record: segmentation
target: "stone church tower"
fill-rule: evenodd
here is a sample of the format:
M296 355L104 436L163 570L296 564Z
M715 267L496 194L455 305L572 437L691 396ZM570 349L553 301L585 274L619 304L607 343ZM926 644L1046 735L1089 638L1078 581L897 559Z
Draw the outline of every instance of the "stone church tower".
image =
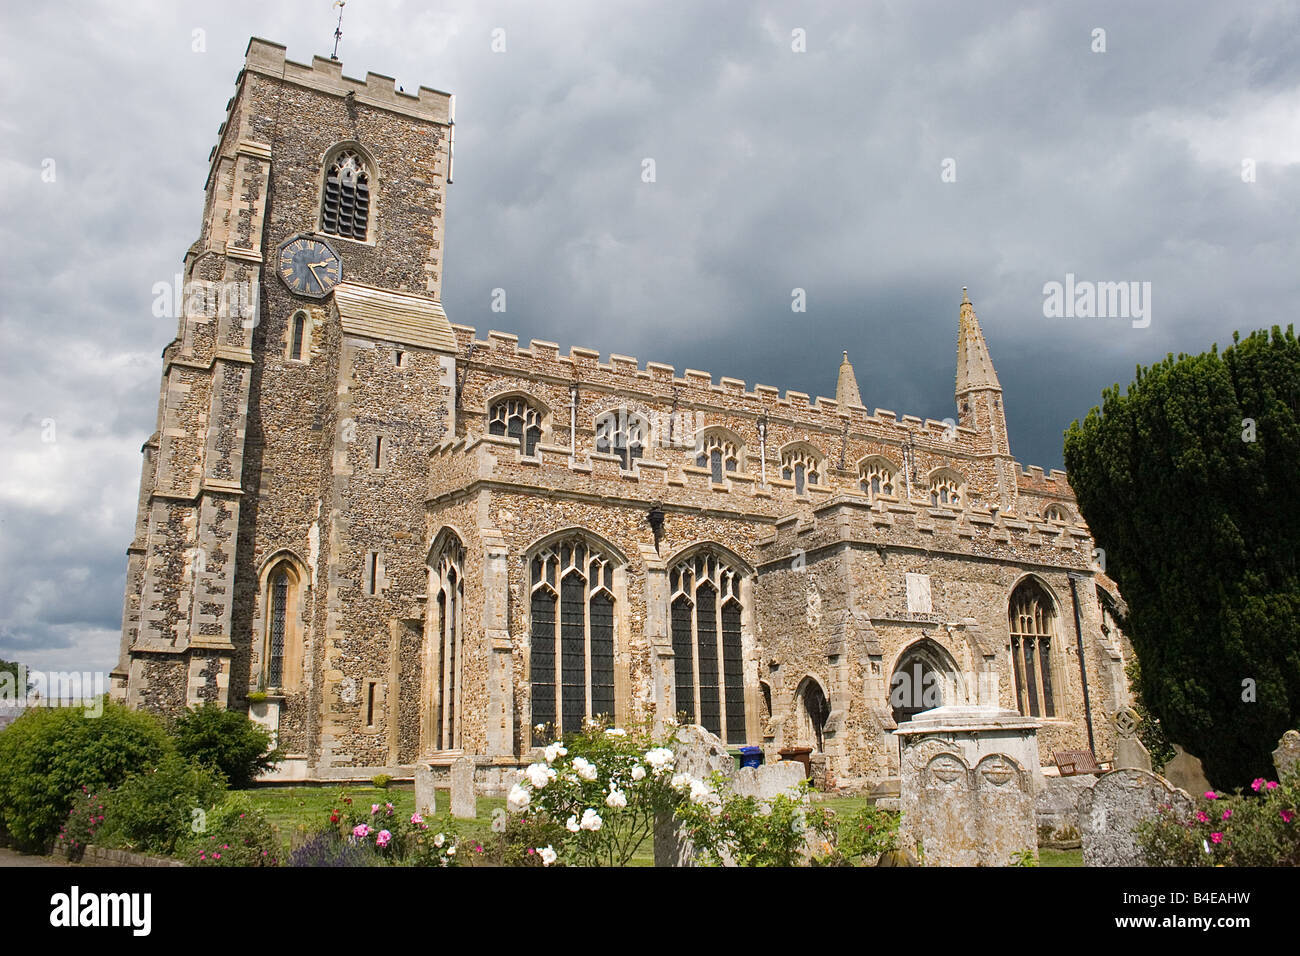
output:
M208 700L253 711L278 729L281 746L294 753L330 748L374 725L341 728L306 716L332 712L325 694L366 707L373 722L391 675L362 666L352 645L402 638L389 622L423 614L409 605L409 577L423 577L425 450L454 428L454 336L439 302L452 104L450 95L423 87L414 95L396 92L392 78L369 73L363 82L343 76L340 62L318 57L309 65L286 61L283 46L253 39L211 157L200 236L184 257L185 303L174 341L164 349L157 432L145 443L137 530L130 548L121 661L112 676L115 692L132 704L166 711Z
M956 419L940 422L868 407L845 351L833 399L610 355L452 325L439 302L454 109L451 96L425 87L407 95L387 76L345 77L337 60L288 61L282 46L252 39L213 152L199 237L184 258L184 308L163 360L156 433L145 443L137 525L129 551L120 663L112 675L115 696L164 713L207 701L246 712L277 734L285 778L360 779L474 758L482 787L504 787L537 746L602 715L618 723L684 718L735 744L812 748L820 783L851 788L873 787L898 773L897 726L938 703L996 703L1041 721L1041 748L1111 748L1107 715L1127 702L1113 587L1092 561L1093 544L1063 473L1021 468L1011 452L1000 386L973 304L964 294L957 313Z

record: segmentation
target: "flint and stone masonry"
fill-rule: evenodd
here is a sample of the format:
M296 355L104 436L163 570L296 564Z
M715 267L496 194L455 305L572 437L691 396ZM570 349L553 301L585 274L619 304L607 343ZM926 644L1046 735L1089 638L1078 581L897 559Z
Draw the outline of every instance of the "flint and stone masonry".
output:
M867 789L899 775L898 724L935 705L995 705L1035 718L1044 763L1054 750L1092 748L1103 761L1113 751L1112 713L1128 704L1116 590L1101 571L1064 472L1022 468L1011 452L1000 387L974 307L964 292L957 312L956 415L943 422L866 408L846 352L832 400L648 361L534 340L452 324L439 301L454 109L451 95L422 87L413 96L376 73L352 80L335 60L288 61L281 45L252 39L213 153L199 238L185 255L185 279L241 290L246 308L188 309L164 353L156 432L144 444L138 520L129 550L121 655L112 690L131 705L167 712L206 701L245 711L271 728L289 757L278 775L302 780L402 776L472 758L481 793L503 784L536 746L590 718L659 722L669 715L700 723L732 745L813 749L831 787ZM337 256L339 279L296 287L285 275L280 250L298 236Z

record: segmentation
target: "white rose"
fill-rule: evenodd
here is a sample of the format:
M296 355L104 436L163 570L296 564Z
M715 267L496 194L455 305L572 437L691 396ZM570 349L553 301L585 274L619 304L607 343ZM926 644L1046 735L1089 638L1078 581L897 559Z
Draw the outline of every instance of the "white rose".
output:
M612 789L605 801L606 805L612 808L619 809L627 807L627 800L623 791L616 789Z
M555 777L555 771L544 764L536 763L529 766L526 772L529 781L535 789L542 789Z
M445 841L445 834L440 833L435 836L433 843L434 842L435 847L440 848L444 845Z
M549 866L556 862L558 855L551 845L546 846L539 851L544 866Z
M554 763L556 759L561 756L567 755L567 749L558 742L555 742L544 749L544 755L547 763Z
M597 779L598 773L597 768L587 760L581 757L576 757L573 762L573 768L581 779L587 781L593 781Z
M594 832L599 830L602 825L602 819L593 808L587 808L584 811L580 826L581 829L586 829Z
M644 767L640 765L633 766L631 773L631 777L633 781L640 781L646 777L646 771Z
M576 816L571 815L566 823L566 829L573 833L577 833L579 831L580 827Z
M707 803L712 795L712 791L708 784L701 780L695 779L690 780L690 799L692 803Z
M626 737L628 733L624 730L619 728L611 728L604 731L607 735L615 737Z
M528 808L531 798L528 790L519 783L515 783L512 787L508 795L507 806L510 811L516 813L521 813Z
M688 773L683 772L673 776L670 785L675 790L683 790L692 788L693 777Z

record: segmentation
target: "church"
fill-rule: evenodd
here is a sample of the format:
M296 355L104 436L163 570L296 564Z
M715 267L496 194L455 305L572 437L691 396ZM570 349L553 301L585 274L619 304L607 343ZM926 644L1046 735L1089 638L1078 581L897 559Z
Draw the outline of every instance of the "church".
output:
M1023 467L1012 454L999 381L970 296L955 297L956 369L953 418L941 422L864 406L847 352L831 399L628 357L456 325L440 303L455 99L426 86L407 94L379 73L351 79L336 60L288 61L284 46L253 38L210 159L200 234L184 257L185 284L220 290L215 309L186 306L164 354L155 433L144 443L137 521L128 556L120 661L112 674L113 695L133 706L167 713L210 700L266 724L286 756L279 779L350 780L385 773L401 778L469 755L484 789L506 786L535 748L592 720L700 723L732 746L811 750L814 779L822 787L866 791L898 776L898 725L939 704L994 704L1036 719L1042 763L1057 749L1090 749L1104 761L1114 748L1109 716L1128 702L1118 601L1063 472Z

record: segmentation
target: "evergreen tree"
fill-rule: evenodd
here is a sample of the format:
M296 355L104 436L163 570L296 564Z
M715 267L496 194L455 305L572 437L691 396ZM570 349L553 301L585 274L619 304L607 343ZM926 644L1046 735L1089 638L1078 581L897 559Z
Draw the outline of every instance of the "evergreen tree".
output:
M1292 328L1259 331L1219 353L1172 357L1138 373L1124 395L1117 385L1103 392L1103 404L1065 432L1065 463L1082 512L1128 605L1128 635L1141 662L1140 695L1172 740L1201 759L1210 781L1222 789L1244 786L1257 776L1272 777L1271 752L1282 733L1300 723L1300 516L1295 497L1300 478L1300 345Z

